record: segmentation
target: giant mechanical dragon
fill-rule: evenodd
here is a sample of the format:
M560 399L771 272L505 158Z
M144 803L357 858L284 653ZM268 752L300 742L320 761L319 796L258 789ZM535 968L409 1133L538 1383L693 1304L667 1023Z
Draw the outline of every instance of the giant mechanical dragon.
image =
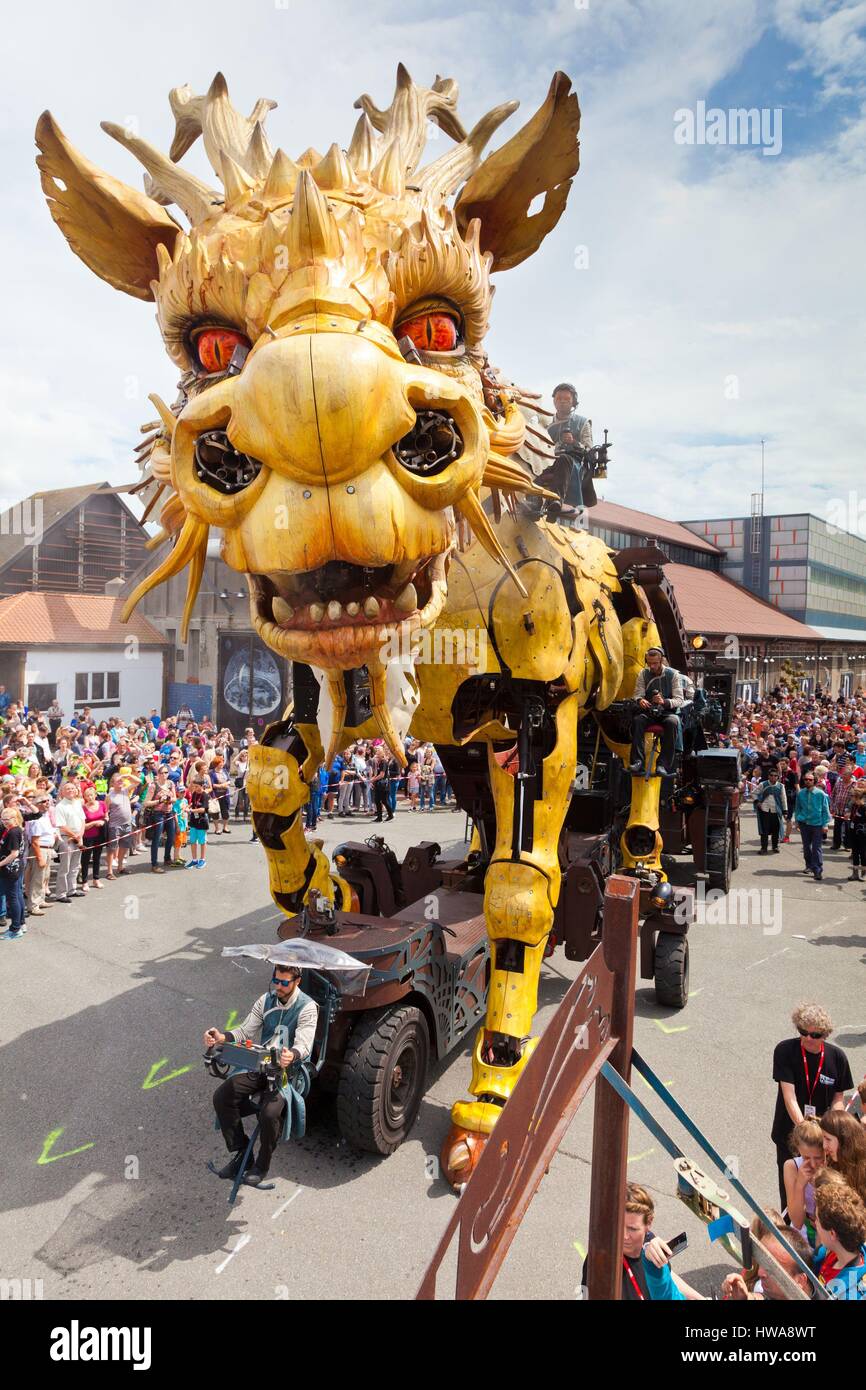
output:
M71 145L47 111L37 123L38 166L50 212L74 252L111 286L155 304L164 346L181 373L179 396L171 407L152 396L157 415L139 448L150 515L158 501L164 559L130 597L126 613L154 586L188 569L184 636L200 585L210 528L219 532L225 562L248 579L252 625L272 651L312 668L320 687L315 723L285 717L254 750L248 786L275 902L291 917L317 892L350 910L353 891L303 830L301 811L314 770L357 737L382 736L402 765L407 731L442 750L473 743L483 752L496 813L495 843L488 844L484 904L493 960L486 1021L475 1042L469 1099L456 1102L443 1151L445 1173L456 1183L465 1181L532 1051L539 974L560 889L559 839L575 776L578 724L595 714L608 746L626 760L629 747L602 719L611 702L631 695L648 646L660 640L645 593L618 572L603 540L530 511L538 472L551 453L532 397L490 366L484 348L493 291L491 278L531 256L561 216L579 160L579 106L568 77L557 72L542 106L520 131L485 159L484 147L518 103L500 104L467 132L457 112L458 85L449 78L418 87L401 64L392 103L382 110L365 94L349 148L308 149L296 159L270 147L264 124L274 102L260 99L247 119L232 105L222 74L202 96L183 86L169 95L177 127L168 155L118 124L103 125L146 169L143 193L94 166ZM661 880L658 778L634 778L628 826L645 828L639 862L622 839L623 866L649 865ZM458 659L424 659L423 635L483 633L484 645L451 646ZM347 674L367 668L370 717L354 725ZM178 164L200 135L218 182L207 183ZM449 143L428 163L422 157L432 122Z

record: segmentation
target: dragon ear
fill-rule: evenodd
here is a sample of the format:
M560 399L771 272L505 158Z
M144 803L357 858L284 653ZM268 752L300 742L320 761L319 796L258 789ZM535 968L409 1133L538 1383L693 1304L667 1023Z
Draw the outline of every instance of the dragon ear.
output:
M531 119L511 140L487 157L463 187L454 209L462 235L473 218L481 221L480 249L493 255L492 271L511 269L533 254L563 214L572 178L579 168L579 140L580 112L576 93L571 92L571 80L559 71L553 77L545 102ZM544 204L538 213L528 216L529 205L539 195L544 194Z
M36 160L50 213L71 247L92 271L116 288L143 300L153 300L151 282L159 277L157 247L161 242L171 254L180 227L157 202L119 181L93 165L70 144L48 111L38 121L35 136L40 153Z

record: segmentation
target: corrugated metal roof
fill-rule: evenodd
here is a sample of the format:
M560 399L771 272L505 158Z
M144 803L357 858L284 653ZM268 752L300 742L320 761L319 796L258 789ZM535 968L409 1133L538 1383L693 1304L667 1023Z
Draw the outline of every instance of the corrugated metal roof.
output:
M0 569L4 568L26 549L29 553L32 548L21 533L19 518L36 519L36 506L41 514L38 518L43 535L60 520L74 511L92 495L108 488L107 482L59 489L37 491L0 514Z
M588 527L603 526L626 531L638 537L667 541L696 550L717 555L723 554L717 547L680 524L618 504L603 500L588 510Z
M866 646L866 631L862 628L850 628L816 625L816 630L824 639L834 641L843 641L858 645L862 647Z
M786 614L781 610L763 601L738 584L717 572L677 563L664 565L664 571L672 585L687 629L690 633L705 633L709 635L735 635L741 638L787 639L812 643L821 641L821 633Z
M167 638L143 616L134 613L128 623L121 622L122 598L74 593L26 592L0 599L0 647L28 648L55 645L69 647L121 645L131 636L136 637L142 646L168 646Z

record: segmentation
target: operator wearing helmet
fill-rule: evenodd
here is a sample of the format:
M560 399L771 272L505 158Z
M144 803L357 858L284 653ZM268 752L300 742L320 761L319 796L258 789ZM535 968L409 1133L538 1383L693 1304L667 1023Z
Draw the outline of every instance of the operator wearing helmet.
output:
M555 416L548 426L548 432L559 456L552 469L560 471L564 485L562 490L554 484L553 490L559 491L566 505L576 507L583 505L593 506L597 501L590 468L584 464L583 455L593 447L591 421L577 412L578 398L576 388L570 382L561 382L553 390Z

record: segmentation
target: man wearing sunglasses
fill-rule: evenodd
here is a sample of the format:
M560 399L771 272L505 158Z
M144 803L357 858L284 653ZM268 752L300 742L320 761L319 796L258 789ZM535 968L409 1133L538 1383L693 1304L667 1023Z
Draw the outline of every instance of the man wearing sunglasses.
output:
M780 1042L773 1051L773 1079L779 1084L771 1137L776 1147L782 1211L787 1203L783 1172L785 1161L792 1156L789 1144L791 1132L805 1117L821 1118L829 1109L844 1109L844 1091L854 1088L848 1058L841 1049L827 1040L833 1029L829 1014L820 1006L806 1002L797 1006L791 1017L798 1037Z
M249 1040L267 1046L281 1045L279 1063L286 1071L310 1055L314 1041L318 1014L317 1004L299 989L301 973L297 967L275 964L269 990L258 998L243 1023L224 1033L213 1026L205 1031L203 1040L206 1048L225 1042L244 1043ZM281 1091L268 1092L267 1076L257 1070L232 1075L216 1089L213 1100L220 1127L231 1157L228 1164L218 1173L221 1178L235 1179L248 1141L241 1118L253 1114L251 1098L261 1092L267 1092L259 1110L260 1138L258 1154L244 1175L244 1183L257 1187L267 1174L274 1149L282 1131L287 1114L286 1092L290 1081L285 1077Z

